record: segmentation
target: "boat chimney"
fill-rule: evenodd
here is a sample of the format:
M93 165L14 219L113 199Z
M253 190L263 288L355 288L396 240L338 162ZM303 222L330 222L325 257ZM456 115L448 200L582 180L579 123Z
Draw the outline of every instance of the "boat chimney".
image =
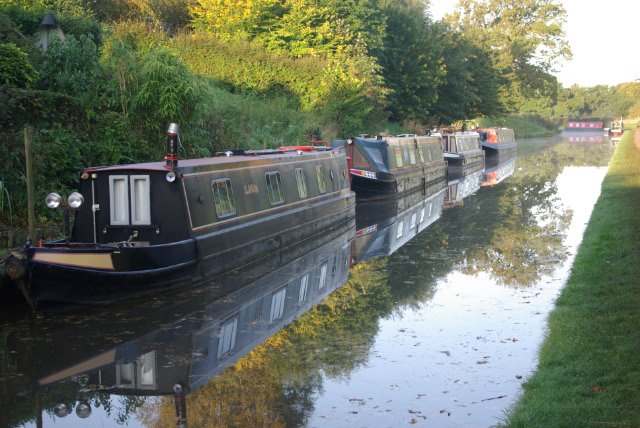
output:
M178 163L178 145L179 141L178 128L179 130L178 124L172 122L169 126L167 133L167 144L166 165L172 168L177 167Z

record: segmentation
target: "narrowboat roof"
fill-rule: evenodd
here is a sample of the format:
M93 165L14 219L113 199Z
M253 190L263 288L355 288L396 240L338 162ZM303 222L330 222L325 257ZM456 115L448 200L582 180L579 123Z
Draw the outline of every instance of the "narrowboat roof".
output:
M164 161L106 166L90 167L84 168L81 172L95 172L110 171L133 170L158 171L170 171L173 169L188 169L214 165L227 164L250 161L254 162L258 162L262 160L286 159L302 156L315 156L327 152L331 153L340 148L335 148L332 150L317 150L305 151L292 149L280 150L242 151L237 152L238 154L192 159L180 159L177 167L173 168L167 165Z

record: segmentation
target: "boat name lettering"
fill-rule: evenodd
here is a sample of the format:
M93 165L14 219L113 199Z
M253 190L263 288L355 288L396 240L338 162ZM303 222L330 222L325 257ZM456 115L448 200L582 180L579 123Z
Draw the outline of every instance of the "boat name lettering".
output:
M244 185L244 194L247 195L253 194L257 194L259 193L259 189L257 185L255 184L247 184L249 185Z

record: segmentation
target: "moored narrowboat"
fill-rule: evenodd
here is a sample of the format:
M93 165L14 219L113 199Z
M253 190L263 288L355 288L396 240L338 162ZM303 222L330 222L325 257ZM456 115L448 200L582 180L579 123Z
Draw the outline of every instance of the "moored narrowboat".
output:
M473 164L484 162L484 153L480 141L480 135L475 132L449 132L444 130L435 134L441 137L442 150L450 168L466 167Z
M475 130L480 134L481 144L487 155L501 154L504 155L515 156L517 152L517 146L513 129L505 128L483 128Z
M75 210L73 229L64 239L46 243L27 243L6 262L6 270L33 306L38 307L48 302L84 305L108 303L175 286L194 284L324 231L355 216L355 194L350 190L345 149L306 150L225 151L224 156L177 161L177 125L171 125L168 138L166 162L161 162L86 168L80 172L79 191L72 194L64 208L66 214ZM50 194L46 201L50 207L60 209L63 205L60 195Z
M404 135L391 137L381 136L374 138L351 137L344 140L336 140L331 143L331 147L345 147L347 155L350 159L350 167L351 187L356 193L357 200L374 200L395 197L419 189L423 189L430 184L447 177L447 165L443 156L439 137L427 136Z

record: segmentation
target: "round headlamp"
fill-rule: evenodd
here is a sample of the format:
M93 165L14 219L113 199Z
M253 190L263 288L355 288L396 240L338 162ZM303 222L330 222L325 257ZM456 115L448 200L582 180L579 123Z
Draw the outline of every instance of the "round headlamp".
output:
M90 416L92 411L90 406L89 404L85 402L80 402L76 407L76 413L79 418L86 418Z
M60 205L62 200L61 196L59 194L52 192L54 193L49 193L46 198L46 204L49 208L53 209L57 209Z
M81 207L81 206L84 202L84 198L81 193L76 192L72 192L69 196L67 201L69 206L70 207L76 209Z
M70 411L67 405L63 403L59 403L54 406L54 413L57 417L61 418L65 417L69 415Z

